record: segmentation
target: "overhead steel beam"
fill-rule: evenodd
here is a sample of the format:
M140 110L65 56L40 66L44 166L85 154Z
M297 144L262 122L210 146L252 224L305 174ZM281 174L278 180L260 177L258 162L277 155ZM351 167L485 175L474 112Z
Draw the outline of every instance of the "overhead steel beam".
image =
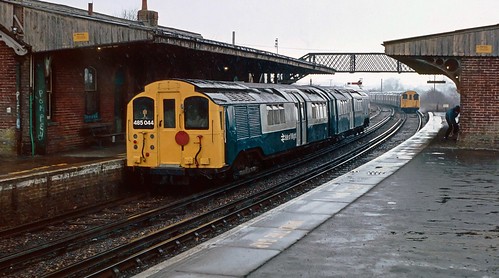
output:
M309 53L300 58L301 59L313 63L319 64L333 69L337 72L345 72L349 73L362 72L380 73L385 72L390 73L415 72L415 70L395 59L383 53Z

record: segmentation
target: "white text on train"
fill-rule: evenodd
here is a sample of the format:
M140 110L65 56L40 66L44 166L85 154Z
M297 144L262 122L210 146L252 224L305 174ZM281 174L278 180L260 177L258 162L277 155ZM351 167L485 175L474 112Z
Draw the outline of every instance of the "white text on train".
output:
M284 143L285 141L292 140L296 140L297 136L297 134L296 133L292 133L286 134L282 133L281 136L281 142Z

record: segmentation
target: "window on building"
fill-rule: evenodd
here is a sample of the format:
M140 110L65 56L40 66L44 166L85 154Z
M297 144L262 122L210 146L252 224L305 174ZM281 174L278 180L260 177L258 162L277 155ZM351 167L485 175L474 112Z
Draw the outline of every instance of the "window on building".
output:
M97 73L95 69L91 67L86 67L84 70L84 78L85 100L85 109L84 122L91 122L96 121L100 119L99 110L99 97L97 89Z

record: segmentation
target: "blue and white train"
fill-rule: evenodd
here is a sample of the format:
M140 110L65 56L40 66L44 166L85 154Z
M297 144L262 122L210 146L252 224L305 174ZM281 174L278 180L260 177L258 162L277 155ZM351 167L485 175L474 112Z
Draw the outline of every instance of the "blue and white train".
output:
M174 79L159 81L147 85L144 91L136 95L128 104L127 117L127 166L145 175L175 182L195 176L217 177L226 175L237 176L250 173L258 169L262 162L272 157L295 152L305 146L334 139L339 140L344 137L362 132L369 124L369 98L367 94L354 89L287 85Z

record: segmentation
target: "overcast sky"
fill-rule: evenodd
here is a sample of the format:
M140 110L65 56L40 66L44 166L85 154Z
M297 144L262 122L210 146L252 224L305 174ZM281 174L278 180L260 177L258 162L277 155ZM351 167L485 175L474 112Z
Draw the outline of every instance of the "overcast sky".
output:
M292 57L298 58L310 52L384 52L383 42L393 40L483 26L499 24L499 0L451 1L447 0L276 0L148 0L148 9L159 12L159 25L200 33L204 38L228 43L232 43L232 31L236 32L236 44L273 52L276 52L275 39L278 38L278 53ZM416 74L337 74L333 76L312 76L313 82L341 83L363 78L365 86L379 86L380 79L395 78L410 86L427 86L425 82L434 76L416 76ZM94 12L116 16L120 16L124 10L137 10L141 8L142 0L49 0L49 2L62 4L78 8L87 9L89 2L93 2Z

